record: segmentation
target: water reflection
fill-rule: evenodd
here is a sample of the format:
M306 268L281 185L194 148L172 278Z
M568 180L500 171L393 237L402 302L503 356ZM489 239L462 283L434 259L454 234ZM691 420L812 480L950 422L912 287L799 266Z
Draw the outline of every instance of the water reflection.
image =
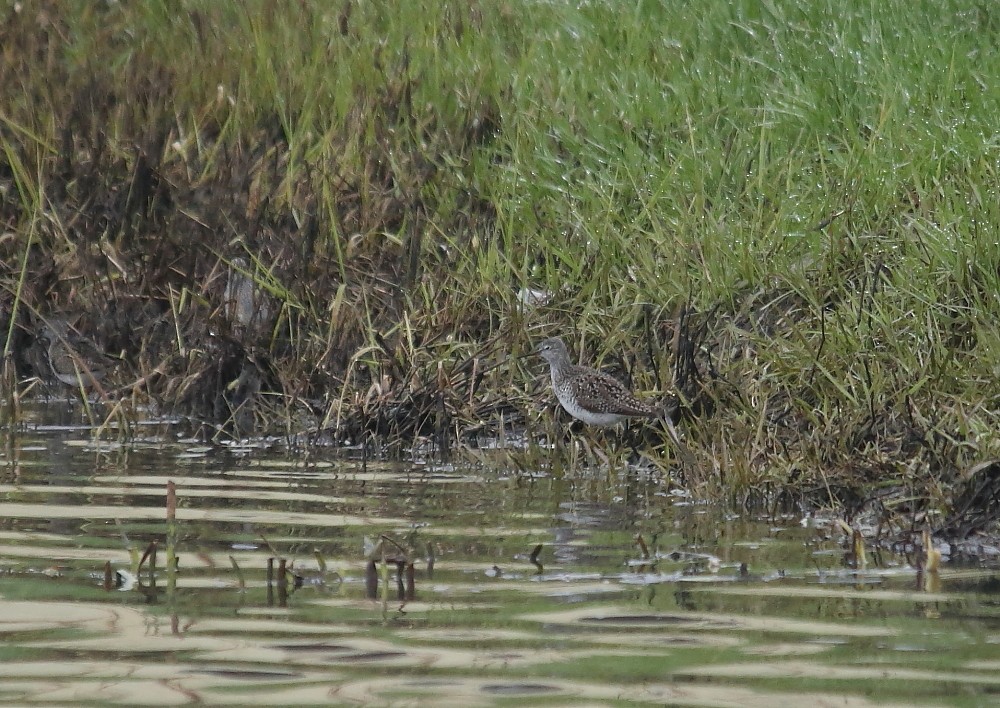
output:
M8 702L110 703L199 702L317 704L352 701L485 705L500 701L614 702L773 705L836 701L838 705L985 703L1000 687L994 649L1000 641L1000 576L995 569L943 567L933 593L903 557L872 553L864 569L846 565L844 535L831 523L803 527L795 517L762 520L724 515L673 492L665 481L628 472L577 470L558 478L539 473L526 477L500 467L369 462L313 454L309 461L265 451L239 455L151 433L134 445L97 444L68 418L55 425L29 426L6 448L0 486L0 631L5 636L4 662L0 662L0 700ZM169 480L176 482L175 522L167 524ZM175 533L178 564L172 571L166 558L171 533Z

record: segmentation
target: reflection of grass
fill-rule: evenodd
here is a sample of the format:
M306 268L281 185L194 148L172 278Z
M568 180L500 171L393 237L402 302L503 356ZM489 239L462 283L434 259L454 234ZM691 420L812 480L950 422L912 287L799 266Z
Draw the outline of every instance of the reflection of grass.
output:
M781 633L723 632L715 635L692 632L687 643L683 634L675 635L674 641L665 643L663 633L652 628L622 636L619 645L609 642L604 653L591 656L579 655L571 661L556 661L524 669L524 676L626 684L657 682L696 685L707 680L723 686L736 681L740 686L756 690L788 692L789 697L806 691L842 695L846 692L897 700L951 696L965 676L976 679L966 689L971 697L986 690L996 679L985 672L970 670L966 664L979 650L975 646L953 647L928 639L925 625L915 625L916 634L876 642L854 639L844 646L816 647L823 637L794 634L776 647L777 655L768 655L768 649ZM924 647L925 653L887 650L885 642ZM723 642L715 646L702 646L701 640L710 641L713 636ZM833 626L828 640L841 640ZM961 659L949 654L958 648Z
M223 414L240 434L269 418L270 427L294 433L307 410L351 440L377 437L407 445L426 435L445 447L482 420L489 435L504 421L533 424L542 393L528 392L532 372L504 356L526 352L531 340L556 329L605 364L623 354L641 392L670 384L679 307L686 302L704 336L692 348L701 381L687 381L683 393L707 412L686 434L696 465L686 465L684 485L741 496L791 485L837 498L843 489L907 479L939 507L952 469L1000 452L993 386L1000 357L997 169L991 135L1000 104L989 82L997 56L994 13L986 3L962 13L931 0L822 6L803 2L644 3L630 10L613 3L395 3L304 3L289 11L262 11L263 6L193 0L182 7L163 2L26 4L5 16L0 61L0 177L4 256L24 274L7 288L34 307L75 305L100 311L125 293L159 300L171 326L127 353L154 399ZM225 264L248 254L246 275L274 300L274 320L222 353L211 349ZM523 286L549 294L546 304L524 306L516 297ZM55 265L49 270L29 258L29 237Z
M106 602L109 594L87 574L96 573L97 563L92 566L82 570L64 568L62 574L49 577L39 574L32 577L27 573L20 573L10 579L4 579L0 586L5 601L74 602Z
M587 682L613 682L670 681L672 673L689 666L698 666L738 660L741 656L737 650L715 647L708 649L686 647L681 643L674 649L664 650L660 647L649 650L649 655L644 655L639 647L632 650L609 647L603 652L575 659L571 662L554 662L543 666L526 668L525 674L530 676L575 679Z

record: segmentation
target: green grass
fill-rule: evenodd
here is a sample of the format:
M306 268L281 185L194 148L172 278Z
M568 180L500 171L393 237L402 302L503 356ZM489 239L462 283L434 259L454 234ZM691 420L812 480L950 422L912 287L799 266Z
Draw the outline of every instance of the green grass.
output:
M1000 9L980 0L647 2L315 3L151 2L139 3L6 3L0 10L0 218L9 235L0 246L9 268L7 314L100 306L125 290L169 301L176 322L210 318L218 287L209 276L220 262L250 252L279 307L276 325L247 344L269 353L285 396L326 400L323 421L370 420L402 400L419 423L373 428L411 440L450 427L457 433L502 409L536 420L535 369L503 359L558 331L598 363L637 359L632 379L639 390L658 388L674 364L671 339L682 304L707 328L696 346L706 386L683 391L714 403L713 413L686 427L699 465L685 482L710 489L829 489L907 480L938 504L956 471L998 454L995 381L1000 365L1000 268L997 136ZM55 261L55 282L43 291L21 276L31 241ZM552 293L548 305L525 309L516 298L522 286ZM490 372L470 391L469 360L479 352ZM169 371L178 378L198 369L189 353ZM144 194L140 154L156 175Z

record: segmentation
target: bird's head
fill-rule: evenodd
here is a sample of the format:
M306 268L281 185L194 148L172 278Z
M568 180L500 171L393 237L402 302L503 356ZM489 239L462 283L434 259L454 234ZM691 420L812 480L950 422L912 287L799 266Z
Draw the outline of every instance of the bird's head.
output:
M568 360L568 351L563 341L558 337L551 337L539 343L535 349L535 352L550 363L563 360Z

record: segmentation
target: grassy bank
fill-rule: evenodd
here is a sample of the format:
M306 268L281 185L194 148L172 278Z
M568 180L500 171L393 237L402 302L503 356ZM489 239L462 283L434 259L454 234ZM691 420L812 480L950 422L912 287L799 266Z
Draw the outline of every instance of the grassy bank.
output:
M151 2L6 2L0 9L0 214L8 352L20 378L35 374L29 351L38 318L83 311L81 329L123 358L132 394L241 433L321 425L339 439L454 442L510 426L539 430L549 400L538 364L516 358L544 335L561 333L592 360L624 367L640 392L678 385L687 411L685 484L709 493L790 488L845 500L903 484L933 509L951 510L955 475L997 455L1000 277L996 66L1000 41L1000 8L970 0L863 3L794 2L482 3ZM267 318L242 323L223 302L236 257L268 306ZM523 288L544 292L543 303L524 302Z

